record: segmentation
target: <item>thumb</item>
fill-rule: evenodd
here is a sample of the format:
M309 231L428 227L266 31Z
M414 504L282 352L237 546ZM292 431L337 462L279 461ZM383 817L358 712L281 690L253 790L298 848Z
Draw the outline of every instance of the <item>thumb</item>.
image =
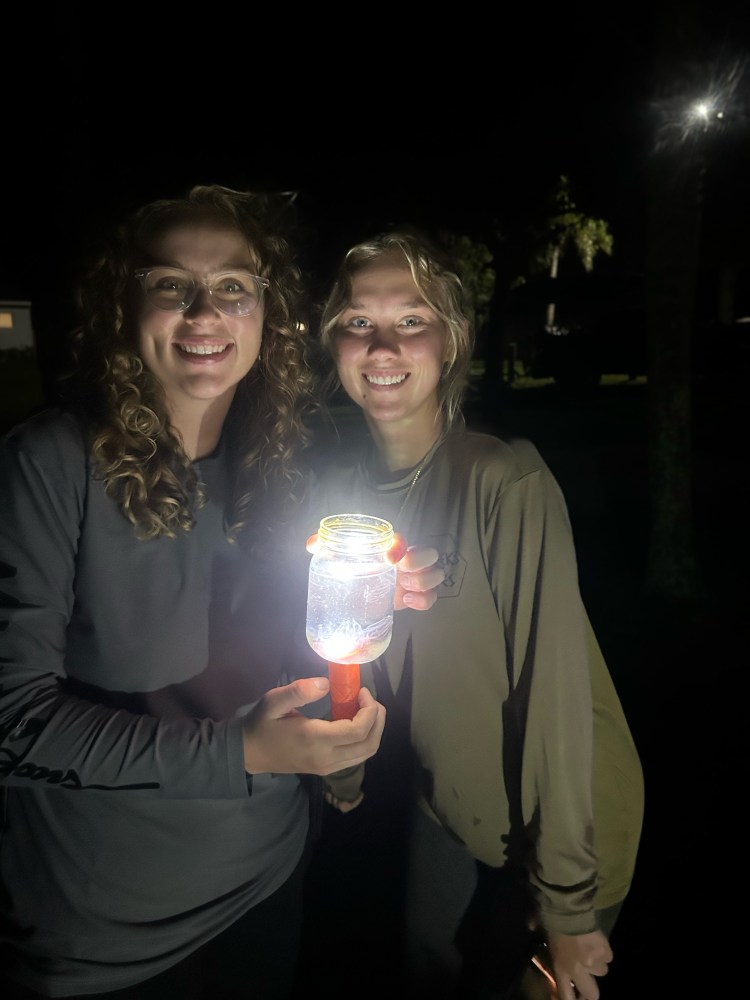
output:
M323 697L329 690L330 686L328 678L321 676L302 678L283 686L275 688L267 692L262 700L264 707L264 713L274 718L281 718L285 716L295 714L295 710L305 705L316 701Z
M282 704L285 711L303 706L321 699L330 689L329 678L321 676L301 678L277 690L282 694L277 705Z
M307 678L301 678L292 683L291 687L295 689L298 697L300 699L296 707L317 701L330 691L330 683L328 678L323 676L315 676Z
M386 554L386 557L391 564L396 564L402 559L406 552L408 547L405 537L401 533L395 532L394 533L392 546Z

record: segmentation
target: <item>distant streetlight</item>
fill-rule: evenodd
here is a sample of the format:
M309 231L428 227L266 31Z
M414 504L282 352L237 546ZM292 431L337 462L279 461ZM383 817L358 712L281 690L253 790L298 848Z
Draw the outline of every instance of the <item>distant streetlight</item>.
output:
M713 125L717 125L722 123L725 116L724 110L717 106L713 98L709 98L696 101L689 107L686 113L686 120L689 125L700 127L705 132Z
M655 102L654 109L656 113L656 134L655 153L664 152L698 140L706 133L722 130L731 121L733 125L746 117L742 92L746 71L746 64L742 61L734 61L721 69L708 72L695 68L694 76L703 75L703 83L697 85L683 82L684 86L677 80L673 80L671 92Z

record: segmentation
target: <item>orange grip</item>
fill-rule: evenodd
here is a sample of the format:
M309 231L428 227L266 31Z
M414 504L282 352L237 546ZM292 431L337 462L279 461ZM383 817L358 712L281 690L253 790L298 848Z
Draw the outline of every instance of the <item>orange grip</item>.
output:
M402 559L406 552L408 547L406 540L402 534L395 532L393 542L391 547L386 554L388 559L392 564L396 564Z
M331 713L333 720L344 719L352 719L359 709L358 695L361 685L359 664L344 664L328 661L328 669L330 685Z

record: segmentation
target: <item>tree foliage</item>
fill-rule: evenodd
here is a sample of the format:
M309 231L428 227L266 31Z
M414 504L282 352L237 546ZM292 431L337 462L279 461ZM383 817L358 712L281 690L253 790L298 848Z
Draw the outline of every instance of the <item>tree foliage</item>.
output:
M572 198L569 177L561 176L552 192L550 210L535 234L533 242L531 269L536 272L546 270L552 279L557 278L561 261L572 248L587 273L592 271L596 257L601 253L612 255L614 239L605 220L589 217L579 211ZM554 327L555 311L555 302L550 302L547 307L546 324L548 328Z
M479 331L483 329L488 320L491 303L495 292L496 274L493 264L494 257L488 247L482 242L465 235L443 232L440 240L450 252L455 266L464 286L465 306L474 323L475 330Z
M544 222L535 251L533 263L537 269L551 270L572 247L576 252L576 256L588 273L592 271L595 259L600 252L610 256L613 249L613 237L605 220L589 217L578 210L571 196L569 178L561 176L552 194L552 210Z
M532 270L550 270L571 248L575 249L577 257L588 273L592 270L596 256L601 252L611 256L613 248L613 236L606 221L588 216L578 210L572 198L569 178L561 175L551 195L551 209L538 230L533 253Z

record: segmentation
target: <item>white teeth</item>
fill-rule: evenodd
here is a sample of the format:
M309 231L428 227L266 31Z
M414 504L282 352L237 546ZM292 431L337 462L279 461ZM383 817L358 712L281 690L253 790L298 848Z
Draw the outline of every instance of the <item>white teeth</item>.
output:
M390 376L392 375L385 375L381 376L365 374L365 378L369 383L379 385L388 385L399 384L405 380L407 376L406 374Z
M227 349L226 345L222 346L218 345L193 345L181 344L178 345L180 349L188 353L204 355L210 355L222 353Z

